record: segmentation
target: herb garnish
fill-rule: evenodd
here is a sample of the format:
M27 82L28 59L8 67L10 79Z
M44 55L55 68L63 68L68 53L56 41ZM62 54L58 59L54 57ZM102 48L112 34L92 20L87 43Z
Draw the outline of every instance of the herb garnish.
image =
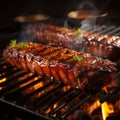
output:
M82 31L79 27L76 31L76 35L78 35L82 34Z
M22 42L17 44L17 40L11 40L10 44L9 45L10 47L14 47L17 46L21 48L29 47L28 46L28 42Z
M16 45L17 41L15 40L11 40L9 45L10 47L14 47Z
M80 57L76 54L73 56L73 59L77 61L78 62L80 62L84 60L84 58Z
M28 47L28 42L22 42L18 44L20 48L23 48Z

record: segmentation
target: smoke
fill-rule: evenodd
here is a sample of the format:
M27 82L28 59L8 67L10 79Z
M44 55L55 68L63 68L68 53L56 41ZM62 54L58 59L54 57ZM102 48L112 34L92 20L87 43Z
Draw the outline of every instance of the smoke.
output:
M96 25L96 21L97 17L93 17L95 18L89 18L82 21L81 22L81 28L82 30L86 30L86 28L94 27Z
M85 30L86 27L92 27L96 26L96 23L97 25L99 21L99 23L103 22L103 19L100 18L105 18L105 16L101 16L100 14L101 12L96 6L94 2L89 0L85 0L81 2L77 4L75 4L77 5L73 7L75 7L73 11L77 11L81 12L81 11L85 12L84 11L89 13L90 17L91 15L92 17L85 18L81 20L82 19L79 19L75 21L75 18L74 20L70 20L69 17L67 17L64 23L64 26L70 28L77 28L79 27L83 30ZM100 21L101 19L101 22Z
M80 11L89 11L90 13L95 15L98 14L98 11L93 2L89 1L84 1L78 5L77 10Z
M31 31L34 30L30 28L29 30L29 28L30 24L23 24L25 25L21 26L21 30L19 35L18 42L29 42L27 41L32 42L36 42L36 39L35 39L33 34L31 34Z
M97 17L96 17L98 13L97 9L93 3L89 1L85 1L81 3L78 8L79 11L89 11L89 13L95 17L91 18L88 18L81 21L81 29L83 29L87 27L95 26Z

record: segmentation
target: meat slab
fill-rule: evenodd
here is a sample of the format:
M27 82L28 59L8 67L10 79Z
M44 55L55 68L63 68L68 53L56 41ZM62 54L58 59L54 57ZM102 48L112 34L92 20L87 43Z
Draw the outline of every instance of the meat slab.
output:
M46 44L52 45L55 46L59 46L75 50L80 52L84 52L89 53L93 55L100 56L100 57L109 59L113 61L115 61L119 59L120 53L120 37L118 36L113 36L103 35L95 34L88 32L84 32L83 30L81 34L80 29L70 29L63 27L48 24L38 23L34 23L29 25L25 28L26 34L31 35L32 35L32 37L36 39L40 42Z
M3 53L3 57L6 62L18 68L23 69L30 72L39 74L40 75L50 78L52 77L53 78L57 81L61 81L65 84L70 85L74 88L87 89L92 89L93 87L94 86L101 87L111 82L113 74L114 76L116 72L116 64L107 59L103 59L99 57L95 56L90 55L92 54L84 53L76 52L76 51L65 48L57 47L46 45L39 43L26 42L28 46L25 46L21 47L21 43L17 43L16 45L12 46L8 46L4 49Z

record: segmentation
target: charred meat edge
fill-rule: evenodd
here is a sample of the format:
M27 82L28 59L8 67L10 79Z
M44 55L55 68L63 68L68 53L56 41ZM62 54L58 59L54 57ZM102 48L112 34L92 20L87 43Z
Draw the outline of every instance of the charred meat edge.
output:
M40 42L45 44L49 44L49 45L65 47L71 49L81 52L84 52L89 53L93 55L100 56L100 57L109 59L113 61L115 61L119 59L120 53L120 38L119 36L115 36L101 35L93 33L83 31L81 34L77 34L77 30L75 29L69 29L64 27L47 24L39 23L34 23L29 25L25 28L26 34L31 35Z
M24 70L44 76L49 78L53 77L56 81L61 81L65 84L70 85L74 88L86 89L92 89L93 86L103 86L107 84L112 80L112 76L115 75L116 71L116 64L107 59L103 59L99 57L95 56L90 55L92 54L84 53L76 52L76 51L65 48L55 47L38 43L36 43L28 42L28 47L22 48L18 46L10 47L9 46L4 49L3 53L3 57L6 62L14 66ZM73 58L74 55L76 55L80 58L83 60L79 61L78 61Z

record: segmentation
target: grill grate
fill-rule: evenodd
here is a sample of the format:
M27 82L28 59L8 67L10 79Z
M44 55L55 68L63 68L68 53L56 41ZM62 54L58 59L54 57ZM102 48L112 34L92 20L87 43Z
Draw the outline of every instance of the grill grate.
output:
M19 33L10 35L6 35L2 37L1 38L0 45L2 46L0 49L0 102L1 108L6 108L11 110L13 114L20 116L21 118L26 120L27 119L31 120L36 119L40 119L40 118L49 120L58 119L66 119L70 117L78 108L82 108L86 102L96 96L96 93L88 94L81 90L75 90L70 87L71 86L66 86L61 83L56 83L53 79L53 78L50 79L30 73L28 73L22 70L13 67L5 63L3 59L2 58L2 54L3 50L8 44L10 40L19 37ZM111 26L109 27L104 25L102 26L97 25L99 26L85 28L86 31L91 31L94 33L114 35L120 35L120 27Z
M61 83L57 84L53 80L32 74L33 73L27 73L23 71L16 68L11 67L13 66L7 65L3 60L0 67L4 69L1 70L0 83L0 97L1 97L0 101L1 105L3 103L8 105L9 106L14 108L18 112L22 110L24 111L25 109L28 114L29 112L27 120L29 118L29 114L35 114L31 117L31 120L34 116L34 115L39 114L36 116L42 117L45 119L52 119L54 118L54 114L59 113L60 110L66 106L72 101L73 101L79 97L80 97L84 95L82 102L81 100L81 105L84 100L85 98L86 100L88 99L86 94L79 90L78 91L74 90L69 86L65 86ZM67 117L73 111L69 112L71 111L63 113L64 114L60 116L63 118ZM55 105L59 104L59 106L58 107L54 107ZM50 107L52 109L49 111ZM79 107L79 105L75 106L78 107ZM73 110L76 109L75 107Z

